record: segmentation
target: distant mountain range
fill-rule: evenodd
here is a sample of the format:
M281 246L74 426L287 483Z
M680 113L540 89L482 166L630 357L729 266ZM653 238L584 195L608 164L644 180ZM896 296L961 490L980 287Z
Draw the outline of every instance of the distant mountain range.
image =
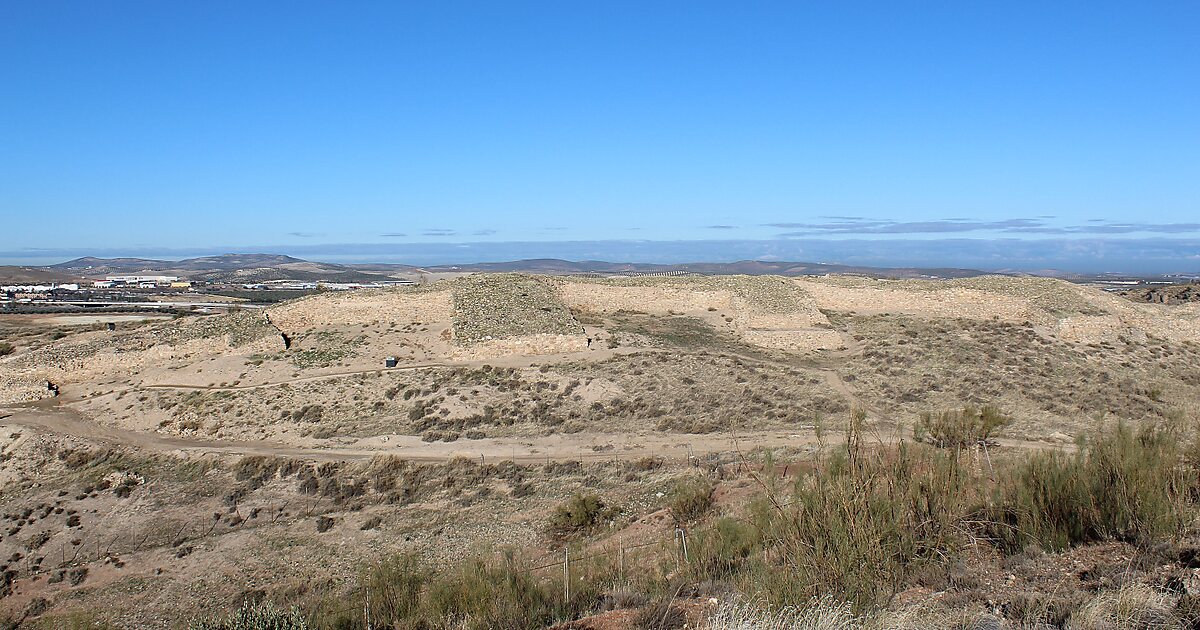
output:
M85 257L47 266L0 266L0 283L11 284L66 282L102 278L107 275L136 274L173 275L192 280L219 283L245 284L282 280L310 282L369 282L475 272L517 272L552 275L590 274L607 275L643 275L647 274L756 275L806 276L832 274L853 274L881 278L964 278L992 273L1049 276L1080 282L1109 280L1109 274L1083 274L1062 272L1051 269L1036 272L992 271L959 268L885 267L803 262L748 260L724 263L689 263L675 264L625 263L590 260L574 261L552 258L426 266L380 263L341 264L311 261L286 255L250 253L199 257L173 261L142 258L109 258Z
M800 262L743 261L727 263L645 264L585 260L537 259L420 267L398 264L338 264L308 261L290 256L270 254L225 254L172 261L140 258L108 258L84 257L44 267L0 267L0 277L40 277L45 279L94 278L119 274L152 274L175 275L200 281L242 283L287 280L345 282L367 282L425 274L434 275L479 272L518 272L556 275L579 274L628 275L669 273L773 275L795 276L846 273L892 278L938 277L943 278L969 277L985 273L977 270L946 268L887 268Z
M801 262L745 261L726 263L644 264L638 263L614 263L602 261L568 261L556 259L533 259L507 262L483 263L424 267L429 272L519 272L553 274L638 274L680 272L707 275L777 275L790 276L823 275L833 273L862 274L875 277L902 278L932 277L951 278L977 276L986 273L978 270L945 268L928 269L910 268L887 268Z
M226 254L218 256L208 256L175 261L135 258L106 258L84 257L49 266L52 269L76 271L90 274L101 273L129 273L141 271L178 270L200 271L279 267L288 264L307 263L307 261L285 255L263 254Z
M184 277L192 280L212 282L251 283L284 280L343 282L370 282L390 279L388 274L411 272L416 268L400 265L391 265L374 273L346 265L312 262L290 256L270 254L226 254L171 261L135 258L106 258L84 257L50 266L48 269L91 277L120 274L154 273Z

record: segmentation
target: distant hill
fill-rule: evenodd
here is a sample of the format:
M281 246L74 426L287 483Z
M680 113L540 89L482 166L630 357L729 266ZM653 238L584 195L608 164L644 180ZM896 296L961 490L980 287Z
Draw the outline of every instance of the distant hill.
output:
M708 275L730 275L734 274L799 276L838 273L858 274L884 278L957 278L984 275L983 271L967 269L945 268L922 269L918 268L885 268L816 263L760 261L750 260L726 263L643 264L639 263L615 263L600 261L570 261L554 259L533 259L517 261L434 266L426 268L429 272L518 272L556 274L575 274L586 273L609 274L639 274L681 272Z
M200 257L174 261L134 258L105 258L85 257L51 266L45 269L76 272L93 278L113 274L156 273L181 276L194 280L214 282L251 283L281 280L348 282L368 282L388 279L384 273L373 273L343 265L313 262L285 255L251 253Z
M90 274L130 272L146 269L153 269L176 264L168 261L134 258L107 258L84 257L49 266L49 269L67 270L83 272Z
M267 268L278 267L291 264L300 264L307 263L307 261L289 256L268 254L226 254L218 256L212 256L186 259L177 263L177 268L193 270L234 270L252 268Z
M231 270L260 267L273 267L286 264L305 263L303 260L284 255L262 254L225 254L218 256L208 256L174 261L134 258L105 258L85 257L50 266L55 269L88 270L106 269L115 272L133 272L147 270Z
M81 279L79 275L67 272L38 267L4 266L0 266L0 284L43 284L58 283L56 284L75 282Z
M556 259L535 259L436 266L423 268L400 264L337 264L308 261L285 255L250 253L200 257L174 261L134 258L80 258L48 267L44 269L96 277L112 274L154 272L212 282L248 283L282 280L346 282L371 282L395 276L421 273L486 272L517 272L557 275L581 274L630 275L679 272L706 275L729 275L734 274L800 276L836 273L858 274L881 278L958 278L984 275L984 271L952 268L883 268L820 263L749 260L727 263L650 264L597 261L572 261Z

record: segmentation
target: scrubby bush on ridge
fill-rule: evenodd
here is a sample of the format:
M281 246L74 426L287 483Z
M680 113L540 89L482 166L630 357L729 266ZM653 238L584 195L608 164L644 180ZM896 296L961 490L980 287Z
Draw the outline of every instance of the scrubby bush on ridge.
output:
M937 446L950 447L963 447L989 443L996 431L1010 424L1012 419L1002 414L998 408L991 406L984 406L980 408L966 406L961 409L944 411L937 413L923 412L914 430L914 438Z

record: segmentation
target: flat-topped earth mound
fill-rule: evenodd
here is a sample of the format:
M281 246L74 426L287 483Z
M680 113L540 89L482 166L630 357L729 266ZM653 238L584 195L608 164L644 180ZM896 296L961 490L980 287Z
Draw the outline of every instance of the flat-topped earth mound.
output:
M577 310L596 313L637 312L674 316L684 314L706 320L718 329L730 325L743 341L760 347L797 352L836 349L843 345L841 336L834 332L812 296L799 285L786 278L770 276L721 276L709 277L600 279L573 279L562 282L560 290L563 300Z
M218 356L231 351L251 351L270 348L281 343L278 330L269 324L259 311L234 311L223 315L186 317L140 325L132 329L95 330L68 335L0 360L0 403L25 402L48 396L47 382L66 384L91 381L119 376L126 377L147 368L157 368L172 360L187 360L194 356Z
M837 291L822 291L822 295L827 301L842 298L841 302L829 306L841 310L854 310L849 300L857 300L866 310L889 311L916 308L930 299L929 293L956 293L970 300L971 306L979 307L981 300L975 298L978 294L997 301L995 315L1015 317L1014 310L1023 305L1027 307L1025 317L1034 316L1034 311L1040 311L1056 317L1079 315L1100 315L1106 312L1081 295L1080 286L1058 279L1009 276L985 276L948 280L881 280L856 276L829 276L820 278L807 278L796 281L811 291L825 287L847 289L867 289L873 292Z
M560 299L552 286L542 278L513 274L494 275L480 274L457 279L452 282L452 293L455 311L453 321L454 339L461 344L532 335L581 335L584 329Z
M370 324L376 322L430 325L436 323L448 323L453 315L453 306L444 287L435 285L423 287L399 287L348 292L326 292L281 303L267 310L273 323L285 332L294 333L325 326Z

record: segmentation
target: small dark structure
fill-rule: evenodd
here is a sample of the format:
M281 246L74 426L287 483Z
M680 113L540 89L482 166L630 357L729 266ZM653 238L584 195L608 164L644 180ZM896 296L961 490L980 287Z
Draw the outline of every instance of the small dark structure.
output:
M51 394L51 395L55 397L59 395L59 389L58 385L52 382L48 381L46 382L47 389Z
M280 332L280 335L284 344L285 350L290 348L291 344L291 340L289 336L285 333Z
M106 322L106 327L108 331L115 331L116 327L116 326L115 322Z
M398 362L396 357L390 356L385 358L385 367L390 368L395 368Z

